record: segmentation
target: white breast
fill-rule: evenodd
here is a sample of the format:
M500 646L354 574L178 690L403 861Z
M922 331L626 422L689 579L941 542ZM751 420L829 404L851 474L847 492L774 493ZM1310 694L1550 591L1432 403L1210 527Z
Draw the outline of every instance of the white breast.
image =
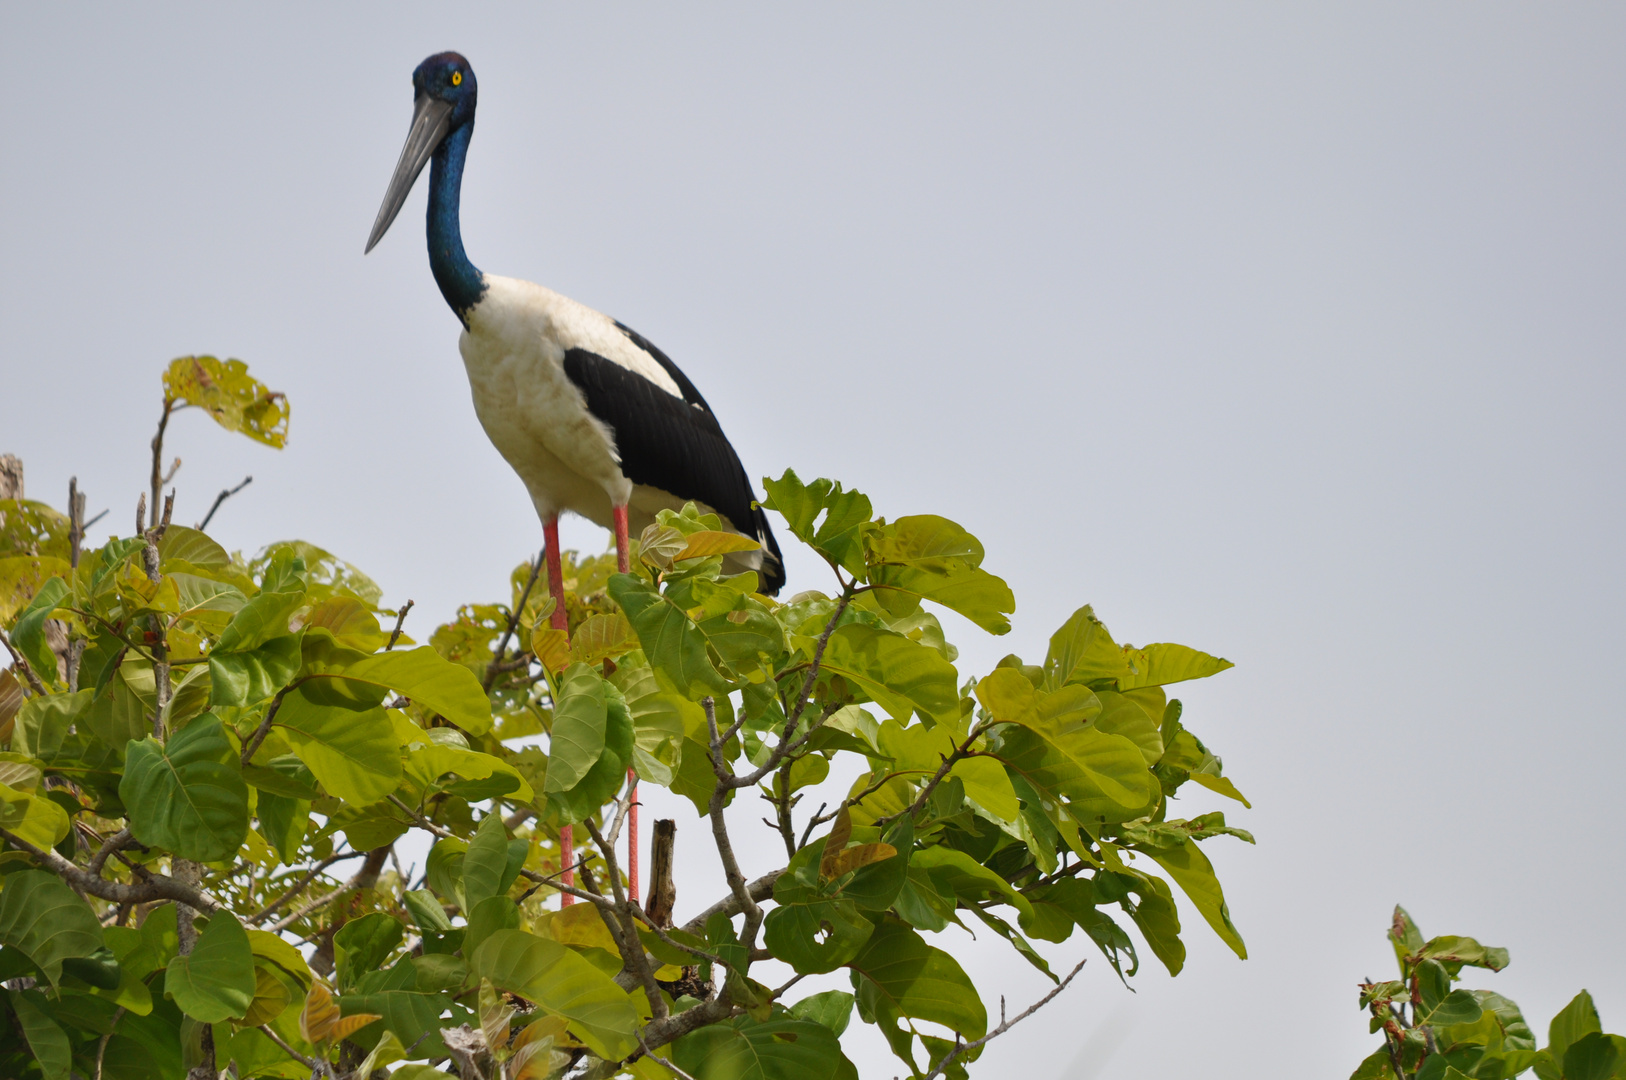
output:
M661 366L630 342L608 317L536 284L485 274L486 293L469 314L469 326L459 340L477 416L493 444L524 481L539 515L545 518L569 510L610 528L612 504L626 504L634 487L621 473L611 433L588 412L582 394L563 372L565 350L582 347L633 371L680 398L681 390Z

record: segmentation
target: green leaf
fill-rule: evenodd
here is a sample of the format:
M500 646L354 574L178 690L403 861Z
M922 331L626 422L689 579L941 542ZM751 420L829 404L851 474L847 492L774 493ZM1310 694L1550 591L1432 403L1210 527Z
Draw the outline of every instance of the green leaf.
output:
M446 660L430 646L375 654L337 668L326 669L311 676L316 680L336 678L394 690L420 705L433 710L458 727L472 735L484 735L492 726L491 704L479 681L467 667Z
M382 968L389 955L402 941L405 929L398 920L383 912L372 912L359 918L348 921L334 935L334 959L340 988L348 992L365 973Z
M44 555L0 555L0 624L9 621L15 615L24 610L45 584L54 578L67 577L72 571L67 559Z
M672 784L682 751L685 734L691 726L698 730L704 726L703 712L698 705L677 694L662 689L650 665L623 663L611 676L611 682L620 689L626 699L634 724L633 766L641 778L667 787Z
M1010 630L1009 615L1015 611L1015 598L1005 581L979 568L985 553L980 542L958 524L934 515L906 516L875 530L868 538L869 578L879 590L877 598L893 615L903 615L921 599L930 600L952 609L991 633L1004 634Z
M41 848L53 847L67 836L70 826L69 818L63 808L50 798L14 789L0 782L0 827Z
M906 725L916 709L933 718L948 720L958 716L957 674L953 666L935 650L896 633L860 623L848 623L838 627L829 638L822 658L821 675L839 675L871 698L897 720Z
M220 910L212 914L189 955L177 955L167 965L164 988L185 1014L204 1023L216 1023L245 1016L256 991L252 951L247 933L231 912Z
M778 1019L760 1023L747 1015L694 1031L673 1044L673 1062L697 1080L859 1080L855 1065L843 1055L835 1032L822 1023L800 1019Z
M860 1005L886 1029L897 1030L897 1017L941 1024L971 1042L987 1033L987 1015L975 988L958 963L947 953L928 945L915 930L890 915L879 924L862 951L849 965Z
M47 643L44 631L45 623L69 592L68 583L59 577L52 577L41 584L38 591L16 620L11 633L12 643L24 656L42 679L54 683L58 677L58 669L55 655Z
M91 707L93 690L83 690L72 694L62 693L31 697L16 715L10 748L16 753L46 761L52 761L60 751L68 731Z
M102 927L87 903L54 874L38 870L25 870L5 874L0 892L0 943L27 956L54 986L60 979L63 960L88 956L103 946Z
M166 745L150 737L128 744L125 772L118 791L127 810L131 832L141 843L201 862L221 861L235 854L246 837L249 819L247 793L237 755L216 716L204 714L170 737Z
M940 892L958 897L971 905L988 899L1011 904L1023 916L1031 918L1034 913L1029 900L1001 876L964 852L939 845L923 848L911 857L912 866L926 871Z
M263 591L251 599L242 607L221 632L215 644L216 652L247 652L275 639L290 636L290 620L296 611L308 601L304 590L294 591Z
M493 755L439 742L432 742L426 745L413 746L408 753L407 772L427 786L449 772L463 779L449 786L454 793L462 794L471 789L463 785L482 780L479 791L502 795L517 802L528 803L536 796L530 785L513 765ZM480 801L472 795L464 795L470 801Z
M726 693L731 685L715 667L707 655L707 638L684 611L641 579L631 574L616 574L609 580L608 591L634 628L648 660L679 693L692 700Z
M164 532L158 543L161 567L170 560L178 560L197 568L213 570L222 570L230 566L231 560L225 549L203 532L172 523Z
M258 795L256 811L262 835L269 842L283 864L294 865L309 821L311 800L293 798L261 790Z
M779 905L769 912L764 923L764 943L775 958L790 964L800 975L832 972L854 958L871 935L874 926L849 899L835 898Z
M1179 848L1154 848L1147 853L1164 868L1192 901L1218 936L1242 959L1247 959L1246 947L1231 921L1221 888L1209 861L1193 840L1188 839ZM1477 1002L1474 1006L1476 1017L1478 1008Z
M543 789L549 793L569 791L581 782L603 754L607 721L603 679L586 664L573 664L565 671L554 713L547 773Z
M163 376L166 404L186 404L200 407L225 429L243 434L256 441L280 449L285 445L289 419L289 405L285 395L271 391L249 374L246 363L236 359L220 360L213 356L199 355L178 358L170 363Z
M1443 1027L1461 1024L1471 1024L1480 1018L1483 1010L1472 992L1467 990L1455 990L1448 994L1431 1009L1419 1016L1419 1022L1437 1027Z
M1621 1055L1616 1043L1617 1038L1598 1032L1593 1032L1582 1036L1568 1046L1563 1056L1563 1073L1565 1080L1609 1080L1618 1075L1617 1068L1621 1061Z
M1142 687L1158 686L1211 676L1234 666L1231 662L1182 645L1157 642L1138 649L1126 646L1124 650L1124 661L1129 673L1118 677L1118 690L1127 691Z
M209 657L209 672L211 683L211 704L217 706L246 706L265 700L281 690L297 674L301 660L300 644L296 637L283 636L271 639L251 649L240 651L213 650Z
M519 930L498 930L477 947L470 965L470 979L489 978L493 985L531 1000L548 1013L566 1018L592 1051L609 1060L620 1060L638 1047L634 1034L641 1020L627 994L586 959L562 945Z
M497 813L488 813L482 820L465 854L462 879L465 900L471 911L484 900L504 894L513 879L507 878L508 862L508 839L501 815Z
M9 999L27 1041L28 1047L46 1080L68 1080L71 1074L72 1058L71 1045L65 1031L49 1016L47 999L37 991L10 991Z
M1234 785L1228 778L1202 773L1192 772L1189 779L1210 790L1240 802L1246 807L1251 808L1251 804L1247 799Z
M1588 991L1582 990L1550 1021L1547 1048L1555 1062L1563 1062L1570 1046L1588 1034L1601 1031L1601 1024L1596 1008Z
M796 1002L790 1009L791 1014L796 1018L821 1024L839 1037L849 1024L854 1003L854 995L843 991L831 990L815 994Z
M1046 738L1029 728L1004 729L997 747L989 751L1058 806L1064 803L1073 818L1085 824L1112 823L1132 820L1150 811L1160 793L1139 749L1127 739L1084 726Z
M632 759L633 749L633 722L624 698L612 684L600 681L605 705L604 750L585 776L567 791L552 791L548 796L551 810L558 813L562 821L579 822L591 816L626 783L626 771Z
M1072 683L1085 684L1104 679L1116 680L1130 675L1122 650L1112 639L1106 627L1096 617L1091 607L1087 605L1076 611L1051 638L1044 669L1044 689L1053 691Z
M378 707L362 711L317 704L308 698L300 688L285 694L275 718L276 726L299 757L329 793L359 806L373 803L392 793L402 780L401 748L385 709Z
M764 487L769 498L761 504L784 515L792 533L817 551L831 563L842 566L855 575L864 572L862 536L873 515L870 499L856 491L843 491L841 483L822 478L804 485L794 471L788 469L779 480L764 478Z

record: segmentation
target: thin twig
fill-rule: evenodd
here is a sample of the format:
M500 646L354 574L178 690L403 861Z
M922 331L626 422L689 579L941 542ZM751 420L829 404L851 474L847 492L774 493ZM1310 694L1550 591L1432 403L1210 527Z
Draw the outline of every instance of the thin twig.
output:
M279 691L267 708L267 713L249 741L244 746L240 759L241 765L247 766L267 736L284 697L294 686L290 685Z
M914 801L907 807L898 813L878 818L872 823L874 827L881 828L907 815L911 816L923 806L932 793L959 760L972 755L970 748L973 743L994 725L981 724L974 727L966 739L950 754L944 758L939 769L921 790Z
M499 640L492 662L488 666L482 688L489 693L498 673L497 665L505 659L506 650L543 566L545 554L545 547L532 565L529 577L518 602L511 613L503 634ZM562 598L555 598L556 603L562 602Z
M204 531L218 509L225 500L243 490L253 479L251 475L245 477L243 481L234 487L222 490L216 498L204 518L195 528L199 531Z
M1085 966L1086 961L1080 961L1068 975L1046 995L1015 1017L1003 1022L981 1038L968 1043L960 1043L957 1034L956 1039L957 1045L935 1064L923 1080L933 1080L942 1075L948 1064L961 1054L979 1048L998 1036L1003 1034L1047 1004L1062 992Z
M243 921L258 924L310 885L321 872L337 862L363 856L366 852L352 851L331 856L310 869L297 883L257 912L246 917Z
M727 831L724 810L724 802L730 789L725 782L734 776L723 760L723 742L717 724L714 698L707 696L701 702L707 721L712 764L719 781L712 793L708 808L715 844L724 867L727 882L740 908L746 915L742 944L749 950L755 943L755 935L763 919L762 911L746 886L746 880L740 868Z
M654 1053L645 1042L640 1033L637 1038L644 1055L666 1068L680 1080L698 1080L693 1076L669 1060Z
M48 693L47 689L24 657L15 647L3 629L0 629L0 644L3 644L12 659L14 667L23 673L28 682L36 694L43 696Z
M396 622L384 651L391 651L401 636L403 623L415 602L409 598L398 611Z
M301 1054L286 1042L268 1025L260 1025L259 1030L281 1049L304 1066L313 1070L313 1077L318 1069L325 1072L329 1071L328 1063L324 1061L320 1062Z
M664 1018L670 1011L655 979L641 940L628 913L629 905L620 880L613 842L607 842L589 818L586 825L606 862L608 878L614 898L614 907L610 909L599 907L599 914L617 943L625 965L641 982L654 1019Z
M98 1042L94 1080L103 1080L103 1068L106 1049L119 1021L126 1012L125 1007L120 1006L115 1012L108 1030Z

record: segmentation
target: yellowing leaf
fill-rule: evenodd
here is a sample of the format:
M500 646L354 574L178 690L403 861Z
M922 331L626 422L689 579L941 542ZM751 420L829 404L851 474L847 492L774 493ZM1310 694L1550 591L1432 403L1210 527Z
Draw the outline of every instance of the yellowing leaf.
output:
M688 535L686 544L670 557L672 562L695 558L707 557L735 552L759 550L761 545L756 541L735 533L707 530Z
M833 858L826 857L830 871L827 877L837 878L870 864L894 857L898 853L892 845L882 842L876 842L855 847L836 853ZM821 860L821 872L825 863Z
M592 615L581 623L569 645L570 660L594 665L606 658L615 658L639 647L639 641L630 623L621 613L605 615Z
M247 364L235 359L223 361L211 356L181 357L171 362L163 377L166 402L202 407L223 427L279 449L285 445L289 419L289 406L285 395L271 391L248 374Z
M571 648L569 639L565 631L552 628L538 628L532 633L531 644L532 653L546 670L555 674L562 672L571 662Z

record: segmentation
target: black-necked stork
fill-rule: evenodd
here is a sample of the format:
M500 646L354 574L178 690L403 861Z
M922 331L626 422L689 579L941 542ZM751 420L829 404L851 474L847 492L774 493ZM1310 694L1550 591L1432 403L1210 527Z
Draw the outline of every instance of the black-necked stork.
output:
M524 482L543 526L550 593L564 596L556 520L571 511L615 531L620 570L628 570L628 529L645 527L659 510L693 501L718 514L731 529L760 543L760 550L729 556L735 568L757 570L762 591L773 594L785 583L779 549L742 464L700 392L666 355L627 326L541 286L481 272L465 254L459 222L460 187L476 113L477 81L468 60L453 51L426 58L413 72L414 115L407 139L366 245L369 253L389 229L425 164L432 161L427 218L429 261L440 292L464 326L459 342L478 418L493 444ZM565 630L565 610L560 603L553 612L553 626ZM564 865L570 866L569 829L563 829ZM636 895L636 847L629 876Z

